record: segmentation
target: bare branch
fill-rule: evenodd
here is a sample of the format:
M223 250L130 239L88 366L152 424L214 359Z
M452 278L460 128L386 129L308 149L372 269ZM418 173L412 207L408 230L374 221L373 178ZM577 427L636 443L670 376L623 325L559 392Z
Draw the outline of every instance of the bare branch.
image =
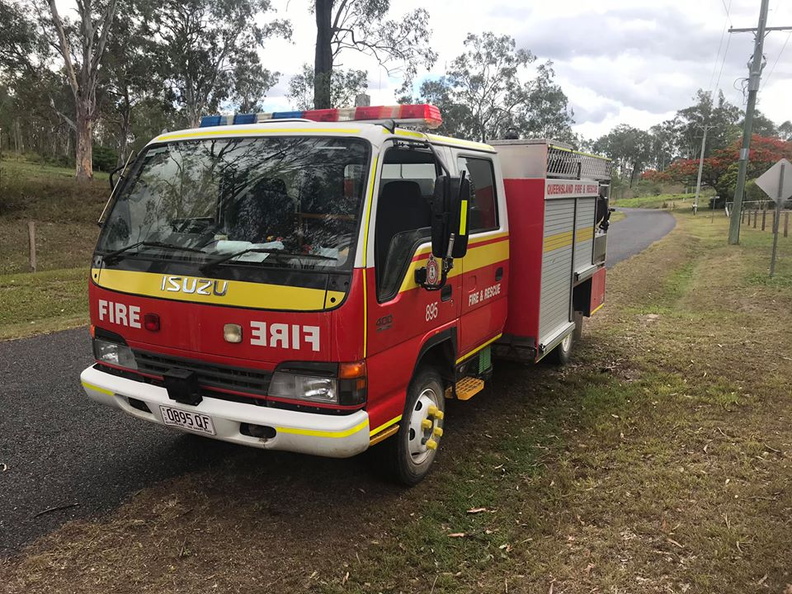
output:
M57 9L55 0L48 0L53 20L60 43L58 49L64 60L67 77L76 99L79 93L79 87L76 74L71 57L71 47L62 22Z
M74 121L60 111L56 106L54 99L50 96L50 104L55 113L74 131L76 131L77 127Z
M92 71L98 71L99 65L104 54L111 25L115 15L115 10L116 0L110 0L109 4L103 17L100 35L97 50L91 63L91 67Z

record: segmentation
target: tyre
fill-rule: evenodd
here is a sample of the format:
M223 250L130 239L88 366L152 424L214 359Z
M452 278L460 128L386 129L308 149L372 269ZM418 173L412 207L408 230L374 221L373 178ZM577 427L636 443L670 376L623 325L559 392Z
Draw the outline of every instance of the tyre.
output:
M575 326L574 330L565 337L545 358L550 363L556 365L565 365L569 363L573 347L576 341L580 339L582 335L583 321L583 315L579 312L573 312L573 319Z
M562 366L567 364L570 359L572 348L574 342L573 331L566 335L562 341L546 356L546 360L551 364Z
M385 454L392 478L401 483L410 486L417 484L427 475L437 454L437 450L443 431L444 404L444 394L442 382L438 373L430 368L424 368L416 373L408 389L406 401L398 433L381 445L386 446Z

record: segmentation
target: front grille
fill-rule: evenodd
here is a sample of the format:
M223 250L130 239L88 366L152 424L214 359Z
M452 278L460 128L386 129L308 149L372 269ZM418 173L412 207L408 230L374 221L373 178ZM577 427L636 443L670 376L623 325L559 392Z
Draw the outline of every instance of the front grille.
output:
M171 369L176 368L192 371L197 374L200 387L205 390L227 390L265 396L272 376L271 372L254 369L240 368L175 357L138 350L133 350L139 371L144 374L153 375L161 377Z

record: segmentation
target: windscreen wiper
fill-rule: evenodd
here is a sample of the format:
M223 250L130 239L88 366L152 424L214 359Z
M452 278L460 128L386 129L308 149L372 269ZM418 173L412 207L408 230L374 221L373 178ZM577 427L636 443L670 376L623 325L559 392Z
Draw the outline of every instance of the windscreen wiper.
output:
M326 260L335 261L337 258L315 254L297 254L285 252L282 250L274 248L248 248L239 251L224 255L212 260L206 262L199 267L200 272L206 272L211 269L220 264L238 257L247 253L256 253L273 254L279 256L297 258L303 258L319 260Z
M140 241L111 252L102 256L103 261L108 264L116 262L123 258L125 253L137 247L152 248L157 248L175 251L182 251L206 254L203 250L199 249L174 245L161 242L147 241Z

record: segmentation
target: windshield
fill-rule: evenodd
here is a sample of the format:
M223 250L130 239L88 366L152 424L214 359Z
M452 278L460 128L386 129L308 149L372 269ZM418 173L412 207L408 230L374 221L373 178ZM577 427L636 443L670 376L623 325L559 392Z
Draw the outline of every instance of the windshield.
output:
M368 169L369 146L361 139L310 137L257 137L185 141L149 147L137 162L131 177L116 200L104 226L97 250L107 256L108 264L121 260L194 261L205 268L239 267L309 269L350 269L353 261L354 242Z

